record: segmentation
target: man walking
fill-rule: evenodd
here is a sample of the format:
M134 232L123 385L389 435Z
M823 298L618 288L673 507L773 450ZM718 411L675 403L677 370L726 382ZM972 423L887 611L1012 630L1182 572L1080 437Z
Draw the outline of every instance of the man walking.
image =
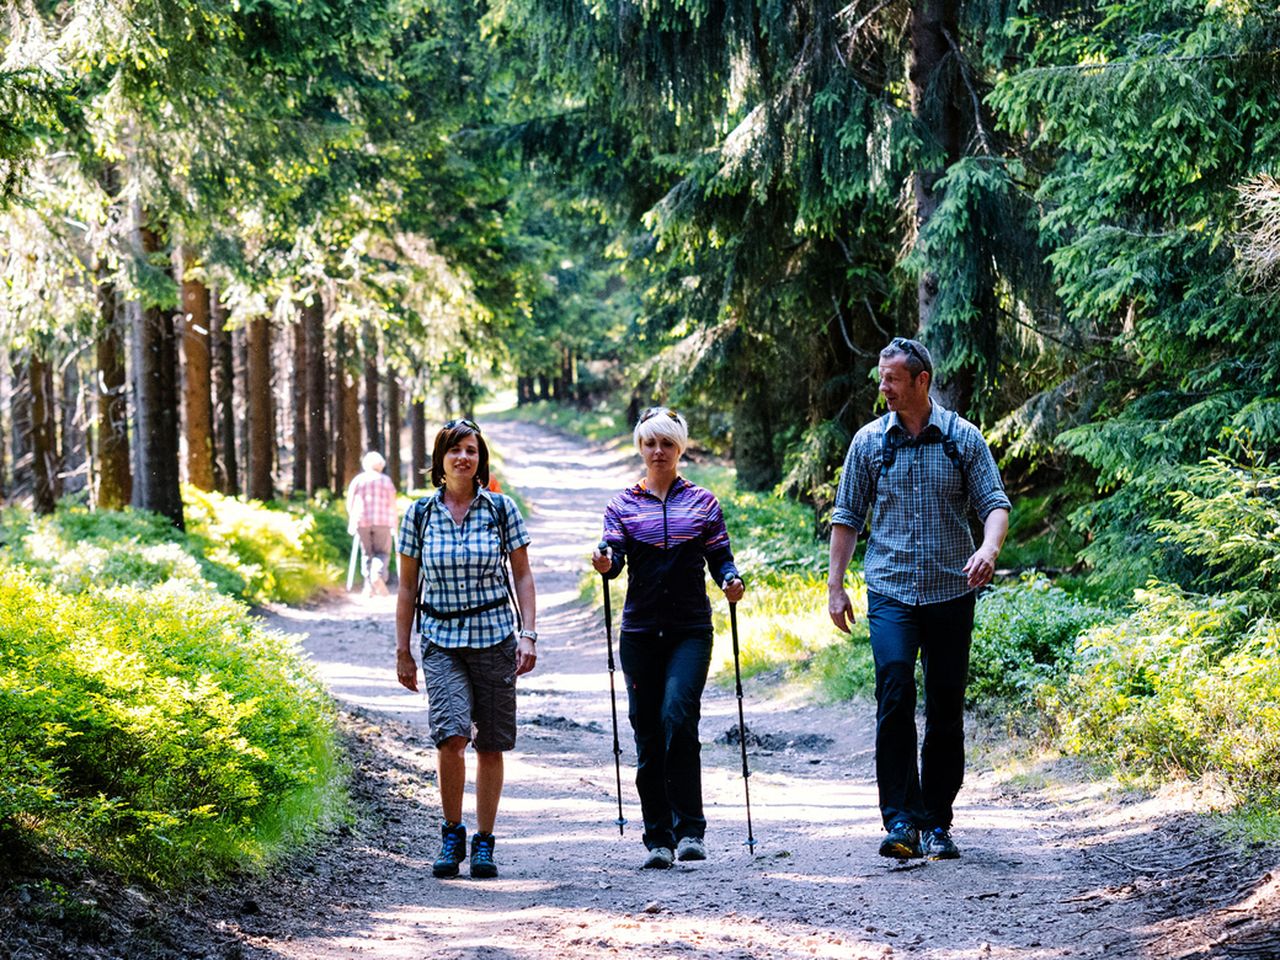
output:
M391 546L391 531L395 521L396 490L393 481L384 474L385 460L377 451L368 451L362 458L363 471L353 479L347 491L346 500L349 520L348 532L359 537L363 559L362 568L365 595L386 596L389 592L385 581Z
M837 627L848 634L855 617L843 581L859 534L874 514L864 565L868 594L868 624L875 665L877 706L876 767L880 809L887 833L878 850L883 857L953 859L961 854L950 836L954 801L964 778L963 708L977 588L990 584L1008 526L1010 505L992 455L978 428L929 398L933 367L928 350L918 341L896 337L879 356L880 389L890 412L863 427L853 438L843 469L832 516L828 586L829 615ZM919 655L924 679L925 731L917 759L915 660ZM967 521L971 505L983 522L983 539L976 551Z

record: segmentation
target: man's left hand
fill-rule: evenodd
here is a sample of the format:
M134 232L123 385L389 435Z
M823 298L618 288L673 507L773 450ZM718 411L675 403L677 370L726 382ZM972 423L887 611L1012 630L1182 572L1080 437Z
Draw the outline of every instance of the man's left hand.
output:
M967 576L968 585L975 589L991 584L994 576L997 551L983 545L969 559L962 570Z

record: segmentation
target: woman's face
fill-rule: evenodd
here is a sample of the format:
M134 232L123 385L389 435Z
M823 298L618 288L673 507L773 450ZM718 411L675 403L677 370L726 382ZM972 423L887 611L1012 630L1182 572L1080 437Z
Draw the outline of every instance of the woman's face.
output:
M640 451L645 464L648 469L657 473L674 472L678 464L680 456L679 448L675 442L668 437L659 435L645 437L641 440Z
M467 435L446 451L444 456L443 469L446 481L473 480L479 463L479 445L474 435Z

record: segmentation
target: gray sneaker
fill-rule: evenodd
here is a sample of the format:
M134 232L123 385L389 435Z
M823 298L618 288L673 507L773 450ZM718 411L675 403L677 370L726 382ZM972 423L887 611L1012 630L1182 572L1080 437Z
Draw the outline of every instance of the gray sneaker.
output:
M676 849L676 858L681 861L703 861L707 859L707 852L703 838L689 836L680 839Z
M668 869L674 864L674 855L672 849L665 847L658 847L650 850L645 860L642 864L642 869Z

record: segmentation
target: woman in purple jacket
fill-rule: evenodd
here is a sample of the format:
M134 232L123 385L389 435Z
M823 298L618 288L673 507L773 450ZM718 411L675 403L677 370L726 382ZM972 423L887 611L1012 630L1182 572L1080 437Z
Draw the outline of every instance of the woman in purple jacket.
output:
M605 509L604 526L605 551L594 550L591 565L607 579L615 578L629 560L630 569L620 637L620 656L629 698L629 716L637 748L636 782L645 825L644 842L649 853L642 867L664 869L675 861L706 860L698 733L700 702L710 663L713 636L710 604L705 585L705 566L731 603L740 600L745 590L735 564L720 507L714 495L678 475L679 459L688 445L688 428L682 416L666 407L653 407L642 414L633 435L647 471L643 480L614 497Z

